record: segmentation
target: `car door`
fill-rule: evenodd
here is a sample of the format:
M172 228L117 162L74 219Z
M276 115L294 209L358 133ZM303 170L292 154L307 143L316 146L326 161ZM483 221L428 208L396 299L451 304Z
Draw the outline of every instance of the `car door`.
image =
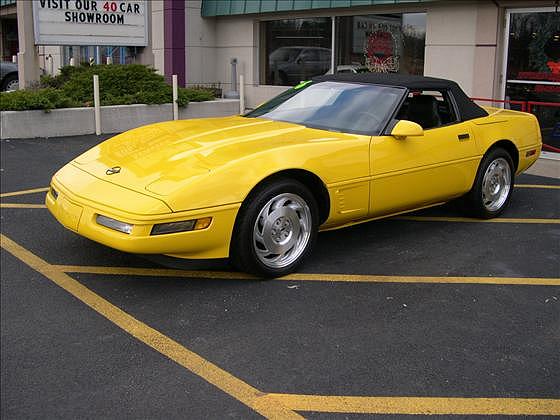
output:
M470 189L478 166L478 160L475 140L469 122L459 122L457 109L448 92L441 91L417 92L410 93L396 119L408 119L423 125L424 131L422 136L399 139L389 135L372 137L370 148L371 172L370 216L374 217L403 211L445 201L465 193ZM435 116L427 112L428 118L422 118L412 111L412 105L416 102L422 106L430 106ZM431 95L436 99L425 99Z

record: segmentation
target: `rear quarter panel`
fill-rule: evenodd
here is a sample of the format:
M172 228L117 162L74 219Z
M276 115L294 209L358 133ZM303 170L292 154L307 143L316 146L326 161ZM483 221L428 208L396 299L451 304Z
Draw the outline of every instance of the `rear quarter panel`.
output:
M509 140L514 144L519 154L519 162L516 173L520 173L533 164L539 156L542 144L542 140L538 121L534 115L522 112L488 107L489 116L473 120L472 125L477 145L478 150L481 156L485 154L493 145L502 140ZM530 156L526 156L527 152L534 150L537 152Z

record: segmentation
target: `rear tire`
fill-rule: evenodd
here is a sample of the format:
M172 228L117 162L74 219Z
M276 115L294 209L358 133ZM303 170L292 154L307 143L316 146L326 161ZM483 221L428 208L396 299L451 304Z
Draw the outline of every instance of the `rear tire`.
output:
M271 183L263 185L256 190L245 200L238 214L230 247L230 257L233 264L239 270L254 274L260 277L269 278L284 276L294 271L305 259L310 253L316 240L318 228L318 208L315 198L306 186L296 180L288 179L280 179Z
M505 150L501 148L495 148L487 153L481 161L472 189L465 197L466 210L475 217L487 219L499 216L505 209L510 201L514 185L514 174L515 176L513 161L509 153Z

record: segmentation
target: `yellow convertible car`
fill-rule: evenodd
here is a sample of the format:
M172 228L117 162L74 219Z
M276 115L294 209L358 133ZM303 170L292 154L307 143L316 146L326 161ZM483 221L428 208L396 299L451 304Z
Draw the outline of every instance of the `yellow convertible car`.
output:
M452 81L427 77L368 73L327 75L298 85L243 116L164 122L137 128L111 138L71 161L54 175L45 203L59 222L72 231L113 248L133 253L162 254L183 258L229 258L237 268L264 277L282 276L295 270L310 253L318 231L332 229L436 205L459 197L473 216L485 218L497 217L510 201L515 177L535 162L541 151L541 133L535 116L515 111L479 107Z

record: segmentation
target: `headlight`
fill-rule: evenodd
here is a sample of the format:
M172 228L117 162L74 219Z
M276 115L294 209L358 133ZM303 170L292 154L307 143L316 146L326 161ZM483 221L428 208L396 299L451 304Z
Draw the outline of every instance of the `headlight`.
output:
M98 214L96 217L96 221L98 224L117 231L128 234L132 232L133 225L104 216Z
M157 224L153 226L151 231L151 235L157 235L181 232L204 229L210 226L212 219L210 216L205 218L191 220Z

